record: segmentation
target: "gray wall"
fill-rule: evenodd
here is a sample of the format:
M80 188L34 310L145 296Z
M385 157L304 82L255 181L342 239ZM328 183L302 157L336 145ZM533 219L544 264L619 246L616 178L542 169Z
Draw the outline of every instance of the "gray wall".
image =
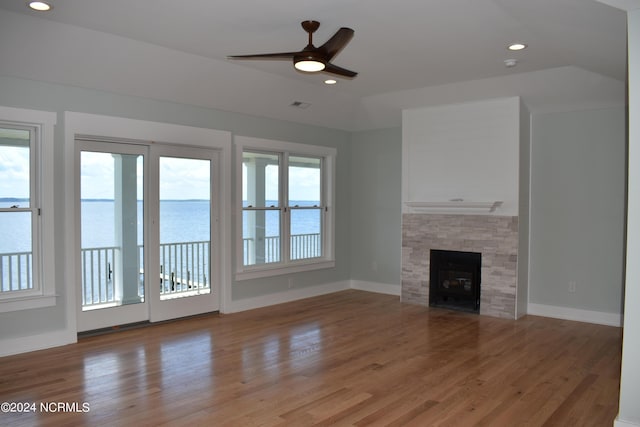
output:
M625 110L621 108L533 115L532 126L530 295L528 302L532 303L611 313L621 313L624 217L625 201ZM576 291L572 293L568 291L570 281L576 281Z
M350 194L351 216L350 224L351 258L351 279L379 283L397 285L400 292L401 244L401 158L402 132L400 128L358 132L352 134L350 171L351 177Z
M66 323L64 259L68 254L64 244L64 214L69 207L64 206L65 190L63 182L64 168L64 134L63 111L72 111L99 114L225 130L240 135L335 147L338 151L336 170L336 267L332 269L233 283L232 296L234 300L264 295L287 290L291 287L296 288L348 280L350 275L349 246L349 192L350 136L348 132L261 118L161 101L119 95L98 91L0 76L0 105L11 107L53 111L59 113L55 134L55 210L56 290L59 296L57 306L48 308L4 313L0 313L0 340L40 334L65 328Z

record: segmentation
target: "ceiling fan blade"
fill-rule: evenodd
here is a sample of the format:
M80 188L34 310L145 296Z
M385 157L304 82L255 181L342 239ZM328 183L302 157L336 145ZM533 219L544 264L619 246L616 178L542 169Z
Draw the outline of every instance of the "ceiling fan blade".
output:
M294 57L294 55L301 53L300 52L291 52L273 53L259 54L239 55L235 55L227 56L227 59L259 59L263 58L268 59L290 59Z
M322 52L326 55L328 61L332 59L337 53L341 51L352 38L354 34L354 30L350 28L342 27L326 42L317 49Z
M345 77L347 77L351 78L357 76L358 73L341 67L335 65L330 63L327 63L324 70L322 71L329 73Z

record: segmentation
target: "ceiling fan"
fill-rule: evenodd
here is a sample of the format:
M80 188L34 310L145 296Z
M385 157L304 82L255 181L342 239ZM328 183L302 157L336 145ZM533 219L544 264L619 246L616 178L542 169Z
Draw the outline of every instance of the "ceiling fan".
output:
M293 59L294 68L304 72L317 72L322 71L339 76L352 78L356 76L356 72L334 65L330 61L343 49L353 36L354 30L350 28L343 27L338 30L329 40L319 47L315 47L312 42L312 35L319 27L320 23L318 21L308 20L301 23L303 28L308 34L308 45L300 51L294 52L271 53L246 55L238 55L228 56L229 59Z

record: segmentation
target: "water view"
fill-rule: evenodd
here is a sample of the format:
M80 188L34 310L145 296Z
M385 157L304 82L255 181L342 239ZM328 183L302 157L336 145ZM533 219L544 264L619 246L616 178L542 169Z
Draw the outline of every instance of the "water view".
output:
M208 200L162 200L160 217L162 243L172 243L205 240L209 230L208 217ZM82 228L93 232L82 234L82 248L88 248L115 246L115 239L113 234L114 214L114 200L82 200ZM30 213L18 212L10 215L4 215L2 224L0 228L0 253L26 252L31 250L29 239L23 238L30 229ZM320 233L320 226L317 216L317 212L310 210L301 210L296 213L296 220L292 225L292 235ZM265 231L265 236L277 236L279 228L276 216L267 216ZM5 198L0 200L0 208L9 208L13 206L24 206L28 203L28 199ZM297 204L301 206L312 206L320 202L297 201L291 204ZM142 227L138 228L138 244L142 244ZM142 216L142 201L138 201L138 213ZM244 229L244 234L248 235L248 230ZM275 201L268 201L270 206ZM137 223L142 224L141 217Z

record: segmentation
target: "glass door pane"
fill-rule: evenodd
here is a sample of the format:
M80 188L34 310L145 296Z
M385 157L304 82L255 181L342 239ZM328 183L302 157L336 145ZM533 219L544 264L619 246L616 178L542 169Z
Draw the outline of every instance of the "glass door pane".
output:
M177 158L173 157L159 157L159 200L160 268L160 300L176 298L190 297L211 293L210 259L211 241L211 176L210 178L211 162L207 159Z
M154 246L150 254L150 273L154 279L150 281L150 320L154 322L219 310L220 298L220 259L218 211L220 205L218 183L216 178L218 157L216 151L189 147L181 147L158 144L151 148L150 176L152 176L149 195L152 208L150 238L149 243Z
M80 258L79 331L148 320L147 299L145 293L145 245L144 154L147 148L132 145L81 141L79 154L80 216Z
M83 311L144 302L144 253L143 232L144 228L142 178L143 156L135 154L123 154L83 151L81 155L81 266Z

